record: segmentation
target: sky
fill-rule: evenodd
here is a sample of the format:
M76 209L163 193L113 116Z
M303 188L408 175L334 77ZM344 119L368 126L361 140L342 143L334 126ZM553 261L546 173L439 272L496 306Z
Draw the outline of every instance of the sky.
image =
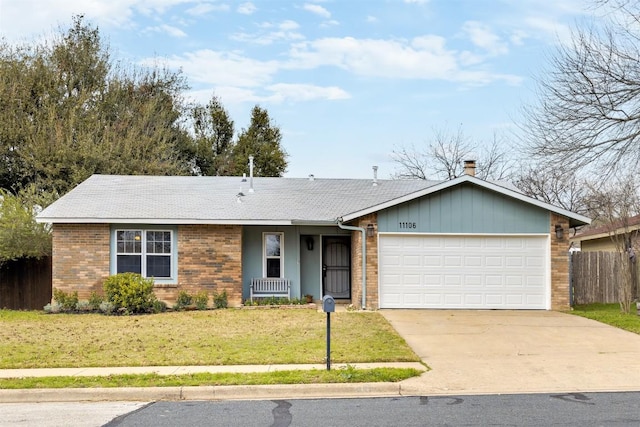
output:
M379 167L378 178L390 178L399 168L390 155L403 147L425 147L437 131L461 130L477 147L490 143L497 134L506 151L512 150L518 134L522 106L535 100L535 79L543 74L552 53L570 38L571 27L590 16L583 0L307 0L295 1L265 0L243 1L211 0L0 0L0 36L12 43L28 43L71 25L73 14L83 14L87 22L98 27L116 59L141 66L158 64L182 71L190 87L187 97L205 105L215 94L235 122L236 132L249 126L251 109L257 104L268 111L273 123L282 130L282 145L288 154L287 177L348 178L370 178L374 164Z

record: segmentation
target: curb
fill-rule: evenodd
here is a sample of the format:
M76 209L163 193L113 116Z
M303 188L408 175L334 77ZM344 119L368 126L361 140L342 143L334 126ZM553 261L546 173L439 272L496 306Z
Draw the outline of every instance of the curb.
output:
M249 386L199 386L177 387L154 387L92 388L35 389L0 390L0 403L74 402L121 401L169 401L192 400L247 400L280 399L337 398L370 397L389 397L402 395L400 383L357 383L337 384L326 384L263 385Z

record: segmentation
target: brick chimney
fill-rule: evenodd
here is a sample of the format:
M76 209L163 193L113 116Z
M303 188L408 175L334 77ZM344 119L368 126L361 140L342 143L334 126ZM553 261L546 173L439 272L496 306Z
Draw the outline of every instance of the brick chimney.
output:
M464 174L467 175L471 176L475 176L476 166L476 161L474 160L465 160L464 163Z

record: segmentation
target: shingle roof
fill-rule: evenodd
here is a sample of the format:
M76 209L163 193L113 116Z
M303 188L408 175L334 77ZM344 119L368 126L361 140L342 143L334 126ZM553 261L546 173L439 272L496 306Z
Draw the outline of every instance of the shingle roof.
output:
M368 208L423 189L438 183L434 181L412 180L378 180L374 187L372 179L355 179L253 178L253 193L248 178L244 183L240 177L124 176L106 175L93 175L39 214L38 221L43 222L103 223L108 222L153 223L232 223L245 224L333 223L341 216Z
M609 223L602 223L595 225L585 227L579 231L576 235L572 237L572 240L579 241L595 239L604 237L608 237L612 234L618 234L640 229L640 215L635 215L624 220L620 220Z

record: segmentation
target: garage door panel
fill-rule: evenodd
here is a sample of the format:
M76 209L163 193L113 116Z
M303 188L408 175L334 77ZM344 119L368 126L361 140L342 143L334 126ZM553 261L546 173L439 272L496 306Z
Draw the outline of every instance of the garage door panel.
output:
M380 308L460 308L545 309L549 306L548 240L547 236L473 236L381 235L379 243Z
M463 305L463 299L461 294L445 294L444 297L443 303L447 306L456 306Z
M466 306L473 307L481 308L483 304L483 295L481 294L474 294L466 293L465 296L464 302Z

